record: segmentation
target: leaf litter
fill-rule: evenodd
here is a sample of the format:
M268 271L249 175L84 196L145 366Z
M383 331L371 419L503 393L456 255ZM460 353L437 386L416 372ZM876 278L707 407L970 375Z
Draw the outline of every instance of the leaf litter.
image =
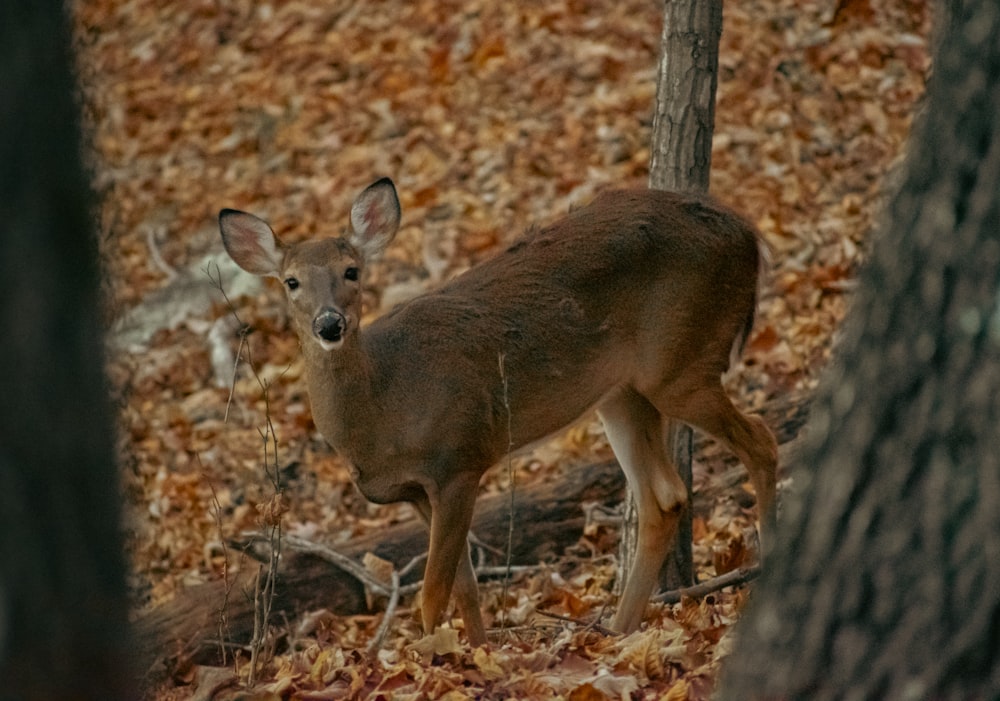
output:
M112 324L158 294L167 305L179 272L221 252L213 214L224 205L256 211L291 241L342 230L353 194L379 175L393 176L405 211L400 237L366 280L366 304L372 315L481 261L535 222L548 222L605 187L645 185L661 19L658 2L563 0L550 2L292 0L284 3L200 0L73 0L72 8L94 183L100 197L100 244L107 271L108 316ZM731 389L751 411L789 392L809 391L827 362L919 103L928 71L929 2L751 0L725 3L711 189L724 201L753 217L774 257L744 364L731 374ZM324 444L311 423L297 346L275 289L253 290L232 300L237 316L250 327L244 345L225 302L205 275L205 305L157 329L143 342L112 346L108 370L119 401L124 494L136 606L153 608L189 584L222 578L227 562L220 541L259 526L260 514L283 519L288 531L334 544L415 517L407 505L371 506L350 486L348 469ZM315 614L305 634L274 657L255 691L240 691L224 679L202 698L434 698L707 699L746 595L743 588L669 606L651 604L644 629L627 637L610 637L587 625L537 614L537 610L584 622L601 614L614 578L614 528L589 526L577 550L513 581L507 596L517 618L503 640L486 649L468 650L450 627L423 639L407 598L381 651L365 654L380 613L347 617ZM754 522L737 495L725 494L695 516L696 567L703 578L749 563L744 535ZM516 488L554 479L574 464L611 457L594 418L512 464ZM260 428L269 416L279 440L279 464L288 485L286 500L276 501L261 473ZM728 457L708 446L696 468L696 485L723 468ZM486 582L481 595L488 619L499 620L500 584ZM242 364L226 382L226 360L250 353L268 390ZM495 469L484 479L484 493L508 487L507 469ZM166 685L151 694L162 699L187 697L191 689Z

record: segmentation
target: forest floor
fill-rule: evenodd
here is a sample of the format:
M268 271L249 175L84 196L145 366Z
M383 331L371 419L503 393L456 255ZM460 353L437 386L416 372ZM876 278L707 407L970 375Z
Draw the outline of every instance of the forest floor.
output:
M273 426L287 504L284 531L333 545L415 517L409 506L370 506L351 484L346 466L324 443L311 423L298 348L276 286L245 279L226 267L214 215L224 206L254 211L290 242L343 230L353 195L382 174L394 178L404 207L401 233L364 282L371 317L488 257L534 223L547 223L605 188L646 184L662 4L636 0L558 0L551 2L293 0L280 3L201 0L73 0L73 10L95 185L101 197L100 230L109 304L109 370L120 409L122 472L136 608L148 611L196 583L219 579L240 565L220 544L260 526L258 505L269 503L274 487L263 472L261 430ZM757 223L773 253L754 334L729 389L749 412L790 393L811 391L828 359L919 104L929 70L929 1L750 0L726 4L721 46L711 191ZM539 616L539 609L578 621L592 621L611 597L617 528L596 523L583 531L575 551L514 578L503 600L500 580L483 582L483 604L488 626L505 613L518 627L487 650L441 641L435 655L423 644L410 598L404 598L382 650L375 657L362 654L384 613L384 601L362 616L326 617L292 647L278 645L251 698L707 698L748 590L736 589L673 605L650 605L646 627L631 636L606 636L582 624ZM594 416L562 436L486 475L482 492L528 488L611 454ZM747 499L729 493L695 514L696 566L702 579L742 565L754 512ZM214 696L179 672L150 694L159 699ZM696 467L696 488L732 459L711 446ZM205 272L220 264L231 309Z

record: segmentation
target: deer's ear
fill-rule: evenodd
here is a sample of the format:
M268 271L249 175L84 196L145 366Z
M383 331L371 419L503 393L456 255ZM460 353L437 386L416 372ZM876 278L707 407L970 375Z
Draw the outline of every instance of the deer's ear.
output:
M351 229L349 237L351 242L360 250L366 259L380 253L394 237L399 227L401 215L399 200L392 180L388 178L381 178L370 185L358 195L352 206L350 217Z
M267 223L263 220L249 213L230 209L222 209L219 214L219 224L223 243L230 257L244 270L256 275L279 277L283 256L280 243Z

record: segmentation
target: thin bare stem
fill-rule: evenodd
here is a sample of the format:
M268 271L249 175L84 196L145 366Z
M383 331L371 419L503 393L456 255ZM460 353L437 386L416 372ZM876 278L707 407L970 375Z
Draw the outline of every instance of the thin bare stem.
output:
M210 488L212 495L212 508L218 532L224 558L223 567L224 596L219 611L218 625L220 649L223 667L228 664L228 651L225 642L229 639L228 616L228 607L233 585L229 576L229 554L223 527L221 503L214 485L208 477L207 473L203 471L203 475ZM200 454L196 454L197 461L201 463Z
M498 356L498 362L503 391L503 403L506 414L508 445L506 462L509 482L510 495L506 552L506 571L503 582L501 602L502 601L500 626L502 631L507 627L508 611L507 599L511 576L514 524L515 496L515 474L511 455L514 445L512 430L512 418L509 397L509 387L505 367L505 355L501 352Z
M270 409L267 384L262 382L265 404L265 428L260 432L263 440L263 463L265 474L271 482L274 493L269 504L265 506L262 515L262 525L266 527L270 549L270 554L266 568L262 565L259 569L255 584L255 613L254 634L251 644L251 662L248 683L251 687L255 682L257 673L263 666L261 656L270 633L270 620L275 594L278 567L280 562L282 533L282 493L278 460L278 442L270 415ZM269 458L269 445L274 448ZM269 464L274 471L268 471Z
M232 301L228 296L223 286L221 272L216 264L214 265L215 275L213 275L213 263L209 262L205 269L205 273L215 288L219 291L227 305L229 312L236 321L239 327L240 344L235 355L232 379L224 416L224 423L228 423L229 413L234 397L238 370L244 349L247 353L247 362L256 377L256 370L250 357L250 351L246 339L250 329L240 318Z
M281 556L283 497L278 456L279 443L271 415L269 384L260 375L253 360L250 345L245 341L250 329L240 318L222 283L221 273L216 266L214 276L211 264L204 271L225 300L230 312L240 326L240 344L234 364L233 377L225 415L227 421L234 396L239 364L245 351L247 365L261 389L265 407L264 427L258 431L263 443L263 456L262 467L274 493L261 514L261 522L270 546L270 555L266 564L259 567L254 586L254 630L250 646L251 658L247 684L252 687L263 664L262 657L271 655L263 655L270 631L270 619L274 602L278 568Z
M368 652L373 655L377 653L384 643L390 629L398 603L401 589L400 584L400 574L394 570L391 574L391 592L382 621L375 635L367 648Z
M400 577L404 577L418 565L426 561L427 557L427 552L425 552L413 558L403 567L399 571Z
M536 613L541 616L578 625L583 626L585 630L593 630L604 635L614 635L614 632L602 626L598 622L605 611L602 607L602 610L594 620L589 621L542 610L536 609Z

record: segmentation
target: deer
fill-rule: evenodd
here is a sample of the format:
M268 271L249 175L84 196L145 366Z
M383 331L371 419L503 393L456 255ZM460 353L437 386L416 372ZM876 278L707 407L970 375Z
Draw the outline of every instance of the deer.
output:
M666 431L672 420L687 423L717 438L743 462L754 488L760 523L771 512L776 492L777 443L763 419L738 411L722 386L723 375L739 357L754 324L764 245L752 224L707 196L644 189L610 190L546 227L532 229L500 253L361 327L364 269L391 243L401 223L401 208L393 180L383 177L367 186L352 203L346 233L285 245L264 220L243 211L224 209L219 214L221 237L228 255L248 273L276 278L284 286L290 323L299 338L314 424L328 443L349 463L351 478L365 498L375 503L409 502L430 530L419 614L425 635L441 626L453 593L470 645L487 644L468 538L481 476L510 452L538 444L595 409L636 501L638 528L636 552L610 630L626 634L639 628L689 497L667 450Z

